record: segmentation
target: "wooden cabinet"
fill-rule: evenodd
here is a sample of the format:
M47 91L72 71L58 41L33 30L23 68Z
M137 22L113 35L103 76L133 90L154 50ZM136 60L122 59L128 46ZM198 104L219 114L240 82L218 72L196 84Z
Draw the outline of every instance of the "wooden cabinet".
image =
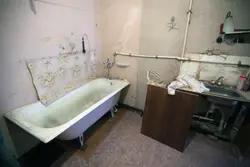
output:
M193 113L196 103L198 99L198 95L180 91L176 91L176 95L172 96L168 94L167 89L151 85L148 85L148 89L145 107L143 118L141 133L156 140L173 148L179 151L183 152L185 144L185 139L188 133L192 118Z

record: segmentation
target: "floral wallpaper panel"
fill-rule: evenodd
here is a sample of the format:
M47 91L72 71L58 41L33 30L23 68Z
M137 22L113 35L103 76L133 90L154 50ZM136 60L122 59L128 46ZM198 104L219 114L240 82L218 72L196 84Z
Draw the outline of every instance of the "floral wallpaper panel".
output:
M34 85L35 85L39 98L42 103L47 106L71 91L82 86L84 84L90 79L92 79L96 77L91 69L91 62L89 54L77 53L75 54L68 54L52 57L37 59L27 60L27 66L32 76Z

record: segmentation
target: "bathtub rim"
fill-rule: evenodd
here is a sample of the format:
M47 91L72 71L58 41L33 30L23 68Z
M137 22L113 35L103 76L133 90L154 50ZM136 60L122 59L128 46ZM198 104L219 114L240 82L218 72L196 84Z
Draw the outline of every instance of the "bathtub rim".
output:
M126 80L110 80L113 81L120 81L124 83L120 88L106 96L106 97L102 99L75 117L69 121L63 124L56 127L50 128L42 128L24 121L24 122L19 121L17 118L17 112L25 112L25 108L26 109L33 106L32 105L39 107L39 109L44 109L45 106L39 101L34 102L30 104L28 104L14 110L10 111L5 114L4 113L4 117L11 121L13 123L17 125L28 133L30 134L41 141L45 143L49 142L58 136L72 126L79 121L84 117L89 114L95 109L113 96L119 92L120 92L126 87L130 85L130 83ZM91 82L87 82L85 86ZM104 79L102 78L96 78L99 79Z

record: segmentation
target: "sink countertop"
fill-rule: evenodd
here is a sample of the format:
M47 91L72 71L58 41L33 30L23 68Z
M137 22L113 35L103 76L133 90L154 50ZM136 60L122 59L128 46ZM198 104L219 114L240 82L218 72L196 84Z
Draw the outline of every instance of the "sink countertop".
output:
M250 104L250 92L235 91L238 93L243 97L234 97L226 96L222 96L218 94L209 92L204 92L200 93L193 90L189 88L181 88L176 90L181 90L190 92L202 95L217 97L218 98L222 98L232 100L244 102L249 102Z
M238 93L244 97L250 102L250 91L246 92L241 91L237 91L237 93Z
M238 97L222 96L220 95L215 93L207 92L200 93L193 90L189 88L178 88L180 89L176 89L179 90L185 91L189 92L202 95L211 96L221 98L232 100L244 102L250 103L250 94L249 90L248 92L239 91L232 89L233 90L240 94L243 97ZM156 86L161 87L166 89L166 85L164 84L150 83L148 82L147 84Z

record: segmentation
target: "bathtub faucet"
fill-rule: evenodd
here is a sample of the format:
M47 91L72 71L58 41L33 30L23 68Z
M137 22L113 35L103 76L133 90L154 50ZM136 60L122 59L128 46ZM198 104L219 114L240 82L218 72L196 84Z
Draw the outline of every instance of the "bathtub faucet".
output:
M104 62L105 68L107 69L111 69L113 66L113 61L112 63L108 57L106 60L106 62Z
M105 65L104 70L105 76L110 79L110 74L109 76L111 68L114 66L115 62L115 57L112 62L110 59L111 58L107 58L105 62L102 63Z

